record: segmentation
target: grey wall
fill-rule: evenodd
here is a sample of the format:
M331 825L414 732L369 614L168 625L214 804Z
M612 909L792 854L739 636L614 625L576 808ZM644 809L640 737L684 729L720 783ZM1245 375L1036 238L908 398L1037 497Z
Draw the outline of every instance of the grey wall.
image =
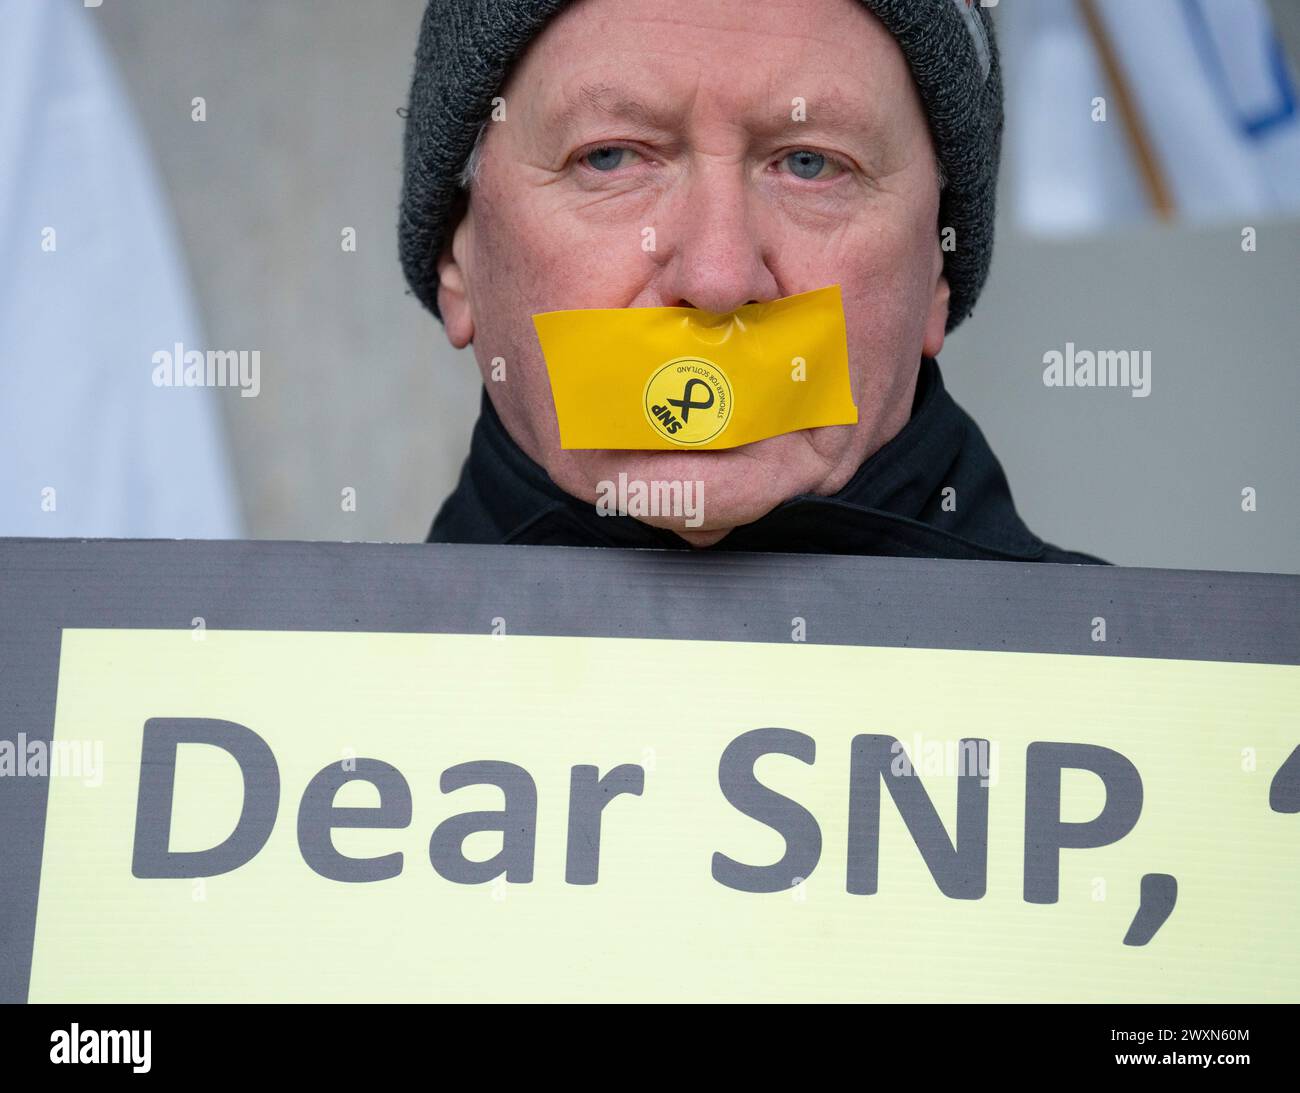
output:
M395 112L405 101L422 0L109 0L93 14L107 33L166 180L186 247L210 346L262 351L262 393L253 400L222 392L249 532L258 537L420 541L460 467L477 407L478 380L471 356L451 350L437 324L409 297L397 262L395 245L402 122ZM342 512L339 492L348 485L357 491L357 512ZM206 98L207 121L190 120L193 97ZM342 228L356 228L357 252L342 251Z
M976 315L959 330L941 357L949 386L981 425L1005 465L1021 512L1035 532L1067 546L1088 549L1121 564L1295 572L1300 569L1300 508L1297 503L1299 376L1296 355L1297 258L1300 254L1300 224L1260 224L1258 253L1243 254L1238 227L1197 231L1149 229L1066 244L1031 243L1003 229L991 280ZM1048 388L1042 383L1043 354L1070 341L1080 348L1149 349L1152 353L1152 391L1145 399L1121 389ZM1257 512L1241 511L1241 490L1249 485L1257 490Z
M477 406L477 375L468 352L457 354L405 290L394 252L402 105L423 0L165 0L109 0L96 14L121 65L172 195L211 346L262 349L263 393L258 399L224 398L249 528L259 537L419 540L458 471ZM1300 531L1296 288L1300 224L1261 224L1258 254L1242 254L1236 224L1220 230L1151 230L1066 244L1025 240L1003 224L992 279L976 315L953 336L941 359L949 385L980 422L1008 470L1016 499L1032 529L1055 542L1133 565L1300 571ZM1069 340L1082 347L1153 351L1153 394L1140 400L1118 389L1054 390L1042 385L1042 356ZM338 496L345 485L357 489L358 512L342 513ZM1258 490L1259 511L1243 514L1239 498L1245 485ZM339 234L346 225L358 231L358 253L342 253ZM192 97L207 98L208 121L190 121Z

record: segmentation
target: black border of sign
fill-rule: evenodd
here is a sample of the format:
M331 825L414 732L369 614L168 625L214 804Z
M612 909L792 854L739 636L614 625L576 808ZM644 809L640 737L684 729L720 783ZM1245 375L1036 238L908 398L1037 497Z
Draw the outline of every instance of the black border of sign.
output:
M509 634L653 638L706 641L790 642L794 617L805 619L808 643L1300 664L1300 576L968 561L534 547L261 542L0 539L0 739L51 739L63 628L188 629L196 615L211 629L440 633L489 633L495 617L505 617ZM44 833L47 779L0 778L0 1002L27 999ZM1092 641L1093 617L1105 617L1107 641Z

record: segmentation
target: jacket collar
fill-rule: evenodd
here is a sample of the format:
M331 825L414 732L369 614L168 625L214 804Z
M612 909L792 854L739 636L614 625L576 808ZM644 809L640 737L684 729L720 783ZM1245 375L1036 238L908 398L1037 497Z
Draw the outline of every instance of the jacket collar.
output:
M911 418L893 439L866 460L844 488L832 496L800 495L784 503L754 523L736 529L711 549L992 559L1096 561L1085 555L1066 556L1035 537L1016 514L1004 472L976 424L947 393L936 360L922 359ZM510 438L485 391L467 462L456 489L437 515L428 540L435 542L479 542L690 549L680 537L625 516L599 516L594 507L568 495Z

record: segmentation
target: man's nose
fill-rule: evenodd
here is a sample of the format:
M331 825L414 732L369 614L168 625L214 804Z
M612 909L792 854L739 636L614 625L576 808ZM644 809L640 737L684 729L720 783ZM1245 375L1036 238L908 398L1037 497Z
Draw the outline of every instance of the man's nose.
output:
M751 205L757 199L748 192L741 164L712 164L695 174L681 201L669 235L673 251L664 275L664 305L691 307L715 313L728 313L746 304L774 299L781 295L775 278L765 261L765 240L761 212Z

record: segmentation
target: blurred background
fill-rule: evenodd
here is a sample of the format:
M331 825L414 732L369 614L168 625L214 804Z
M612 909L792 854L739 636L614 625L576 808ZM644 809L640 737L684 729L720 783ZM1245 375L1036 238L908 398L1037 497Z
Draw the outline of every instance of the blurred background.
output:
M481 388L470 351L456 352L406 289L395 254L403 107L424 0L0 0L0 471L0 535L218 537L421 541L461 468ZM1005 466L1022 516L1039 536L1125 565L1300 572L1298 300L1300 265L1300 118L1295 107L1300 5L1292 0L1003 0L995 5L1009 100L999 230L991 278L975 314L950 339L940 359L949 388L980 424ZM1082 349L1151 350L1151 391L1046 388L1043 355L1070 342ZM155 371L181 348L258 352L260 390L158 387ZM1245 489L1254 489L1255 511L1242 511Z

